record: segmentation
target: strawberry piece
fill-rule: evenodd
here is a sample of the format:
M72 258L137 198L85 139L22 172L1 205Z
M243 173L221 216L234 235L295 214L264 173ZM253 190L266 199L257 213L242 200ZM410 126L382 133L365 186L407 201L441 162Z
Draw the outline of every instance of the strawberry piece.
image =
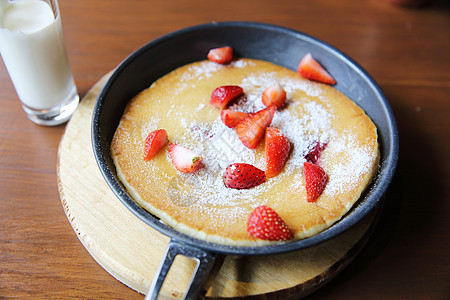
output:
M327 144L326 143L320 144L322 143L317 142L313 149L305 156L305 158L307 161L312 163L315 164L317 163L323 150L325 149Z
M290 141L281 133L279 129L273 127L269 127L266 129L265 144L265 155L266 169L265 173L268 178L271 178L277 175L283 168L288 158L291 146Z
M247 223L247 230L250 235L257 238L265 240L274 241L283 241L288 240L293 238L293 234L283 219L279 216L277 212L268 206L264 205L260 205L250 214Z
M273 119L276 109L274 105L268 107L257 112L251 114L246 118L236 125L235 130L238 137L245 146L250 149L255 149L263 137L266 129L271 123Z
M169 143L169 154L171 158L173 164L175 168L179 171L186 173L191 173L195 171L201 167L201 162L203 158L193 151L184 147L177 145L178 144Z
M235 163L228 166L225 171L224 178L224 182L225 186L229 188L240 189L248 189L256 186L266 181L266 177L264 171L250 164L242 163Z
M265 106L275 105L278 108L282 107L285 103L286 99L286 92L281 85L277 82L275 82L267 87L264 91L262 95L262 101Z
M229 110L225 109L221 111L221 119L226 126L232 128L236 127L235 126L249 115L248 113L241 112Z
M243 94L243 90L240 86L234 85L228 85L226 86L221 86L217 88L212 92L210 100L210 104L214 107L216 108L223 109L233 100L234 100Z
M303 169L305 184L307 195L307 202L315 202L317 198L321 195L324 190L326 186L327 180L327 176L324 170L318 165L308 162L304 162Z
M144 147L144 159L145 161L149 161L168 141L167 134L165 130L164 129L160 129L158 130L152 131L147 137L145 140Z
M334 78L315 60L313 59L312 55L309 53L303 57L298 66L297 71L299 73L304 77L309 79L314 80L325 83L334 85L336 82Z
M226 64L230 62L232 60L233 56L233 50L231 47L227 46L225 47L215 48L208 51L207 58L211 61L221 64Z

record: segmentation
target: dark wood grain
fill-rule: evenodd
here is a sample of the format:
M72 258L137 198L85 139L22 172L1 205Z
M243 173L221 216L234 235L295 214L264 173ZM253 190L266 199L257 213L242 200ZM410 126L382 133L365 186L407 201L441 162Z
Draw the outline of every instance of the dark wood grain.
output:
M401 146L398 170L386 197L386 205L375 233L353 263L327 285L311 295L310 299L448 299L450 295L450 199L449 195L450 179L450 121L450 11L448 1L435 1L421 9L404 8L379 0L354 1L350 0L328 1L249 0L241 1L181 0L177 1L59 0L70 62L79 91L82 96L103 76L134 50L149 41L176 29L208 22L238 20L272 23L304 32L326 41L349 55L366 69L380 85L392 105L399 126ZM0 71L0 298L113 298L130 299L143 297L116 280L100 267L83 247L68 222L60 203L56 180L57 147L64 131L64 125L50 128L35 125L28 120L22 110L2 61Z

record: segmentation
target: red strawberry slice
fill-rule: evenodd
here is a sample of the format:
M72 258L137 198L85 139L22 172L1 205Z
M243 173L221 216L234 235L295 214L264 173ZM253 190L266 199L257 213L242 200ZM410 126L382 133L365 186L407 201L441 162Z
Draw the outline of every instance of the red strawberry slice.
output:
M235 126L249 115L248 113L240 112L225 109L221 111L221 119L226 126L232 128L236 127Z
M257 238L265 240L274 241L283 241L288 240L293 238L293 234L287 225L284 221L278 214L278 213L268 206L262 205L256 208L249 216L247 223L247 230L250 235Z
M240 86L234 85L228 85L226 86L221 86L217 88L212 92L210 100L210 104L214 107L219 109L223 109L233 100L234 100L243 94L243 90Z
M325 149L327 144L325 143L320 144L322 143L317 142L313 149L305 156L305 158L307 161L312 163L315 164L317 163L323 150Z
M303 169L305 184L307 195L307 202L315 202L317 198L321 195L324 190L326 186L327 180L327 176L324 170L319 166L315 164L308 162L304 162Z
M334 85L336 82L334 78L315 60L313 59L312 55L309 53L303 57L298 66L297 71L299 73L304 77L309 79L314 80L325 83Z
M224 182L225 186L229 188L240 189L248 189L256 186L266 181L266 177L264 171L250 164L242 163L235 163L228 166L225 171L224 178Z
M226 64L230 62L232 60L233 56L233 50L231 47L227 46L225 47L215 48L208 51L207 58L211 61L221 64Z
M201 167L201 162L203 158L193 151L184 147L177 145L178 144L169 143L169 154L171 158L173 164L177 170L186 173L191 173L195 171Z
M269 127L266 129L265 144L265 152L266 170L265 172L267 177L271 178L277 175L283 168L288 158L291 146L290 141L281 133L279 129L273 127Z
M168 141L167 134L165 130L164 129L160 129L158 130L152 131L147 137L144 144L144 159L145 161L149 161Z
M262 101L265 106L275 105L278 108L282 107L285 103L286 99L286 92L281 85L277 82L275 82L267 87L264 91L262 95Z
M273 119L277 107L273 105L268 107L257 112L251 114L246 118L236 125L235 130L238 137L245 146L250 149L255 149L264 136L266 128L270 125Z

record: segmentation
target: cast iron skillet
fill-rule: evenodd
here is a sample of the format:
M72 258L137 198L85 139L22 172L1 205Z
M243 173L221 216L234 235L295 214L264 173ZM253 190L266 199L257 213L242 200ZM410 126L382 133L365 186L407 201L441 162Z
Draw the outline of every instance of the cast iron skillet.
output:
M340 234L354 225L367 215L373 208L377 206L391 181L397 164L399 143L396 122L389 103L376 83L357 63L335 48L315 38L300 32L268 24L241 22L208 23L184 29L166 35L150 42L134 52L117 67L99 94L93 113L92 128L92 140L94 153L99 167L107 183L124 205L147 224L171 238L165 258L148 294L149 297L156 297L175 255L180 254L194 258L199 262L186 297L190 298L197 296L217 254L246 255L260 255L275 254L302 249L325 241ZM179 232L159 221L159 219L142 208L132 199L118 179L110 152L110 143L128 100L152 84L155 80L178 67L195 61L204 60L209 49L226 45L233 47L236 56L265 60L295 70L301 58L309 51L337 80L336 88L354 101L365 111L377 126L381 148L381 157L380 170L372 184L347 215L328 229L310 238L278 245L259 247L242 247L221 245L200 240Z

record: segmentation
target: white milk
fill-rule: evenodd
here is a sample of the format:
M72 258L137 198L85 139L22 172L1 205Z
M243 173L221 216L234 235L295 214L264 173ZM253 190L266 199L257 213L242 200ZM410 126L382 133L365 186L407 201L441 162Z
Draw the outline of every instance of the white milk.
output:
M25 0L8 3L2 0L0 16L0 51L9 74L17 93L23 104L33 109L42 110L57 106L73 97L76 93L76 89L69 65L62 32L61 19L59 15L55 18L52 10L47 3L37 0Z

